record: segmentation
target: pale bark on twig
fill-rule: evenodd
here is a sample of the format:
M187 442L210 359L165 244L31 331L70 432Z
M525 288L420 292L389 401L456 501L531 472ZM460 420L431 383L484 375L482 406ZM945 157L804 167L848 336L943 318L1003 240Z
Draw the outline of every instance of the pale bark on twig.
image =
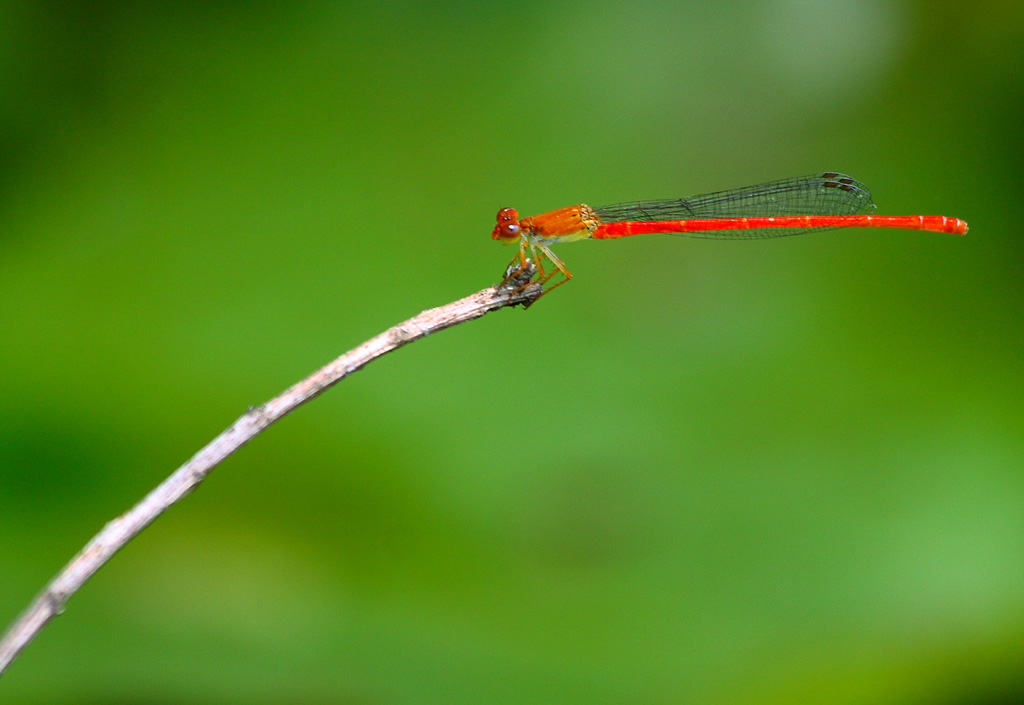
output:
M431 309L395 326L346 353L278 396L258 407L251 409L168 477L129 511L106 524L64 568L9 628L0 641L0 676L35 636L53 617L59 615L68 599L119 550L168 508L187 495L222 461L280 418L378 357L427 335L482 316L490 312L509 306L532 304L542 293L540 283L528 283L536 269L528 259L525 268L520 269L517 262L506 273L507 281L444 306Z

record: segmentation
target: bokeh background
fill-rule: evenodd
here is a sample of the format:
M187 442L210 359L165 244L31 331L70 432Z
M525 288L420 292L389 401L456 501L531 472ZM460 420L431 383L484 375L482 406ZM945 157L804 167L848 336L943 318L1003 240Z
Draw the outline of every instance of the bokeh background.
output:
M244 412L387 326L496 282L512 252L489 239L497 208L514 205L526 215L566 205L688 195L824 170L846 171L871 185L880 213L957 215L971 223L969 236L852 230L740 244L654 236L560 247L576 279L528 311L506 310L417 343L375 363L256 439L126 548L81 591L0 680L3 703L1004 703L1024 701L1024 233L1024 4L1010 1L434 2L369 3L0 3L0 622L9 623L86 540Z

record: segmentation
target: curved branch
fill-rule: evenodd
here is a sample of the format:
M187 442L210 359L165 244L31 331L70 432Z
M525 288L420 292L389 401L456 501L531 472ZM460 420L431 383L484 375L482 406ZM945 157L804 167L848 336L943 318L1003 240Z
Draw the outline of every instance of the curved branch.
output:
M64 568L8 629L0 642L0 675L50 620L61 613L67 600L117 552L171 506L187 495L222 461L280 418L380 356L427 335L476 318L508 306L532 304L543 293L539 283L529 283L537 268L528 260L522 269L515 260L506 273L506 278L502 283L441 307L430 309L393 327L341 356L265 404L251 409L168 477L129 511L106 524Z

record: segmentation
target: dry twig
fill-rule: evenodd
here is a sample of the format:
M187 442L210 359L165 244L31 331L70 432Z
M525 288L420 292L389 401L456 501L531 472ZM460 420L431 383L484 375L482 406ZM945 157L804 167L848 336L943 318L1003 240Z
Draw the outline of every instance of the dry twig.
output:
M388 330L346 353L262 406L251 409L173 473L129 511L106 524L64 568L11 626L0 641L0 675L35 636L53 617L59 615L68 599L119 550L167 509L191 492L222 461L274 422L380 356L427 335L476 318L505 307L518 305L529 306L541 295L541 285L529 282L536 267L528 260L525 268L509 267L505 282L444 306L428 310Z

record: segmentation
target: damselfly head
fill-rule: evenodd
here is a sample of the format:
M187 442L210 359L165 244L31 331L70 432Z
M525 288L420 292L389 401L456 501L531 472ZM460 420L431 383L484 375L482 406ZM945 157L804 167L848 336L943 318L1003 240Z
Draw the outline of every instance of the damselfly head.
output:
M497 223L492 233L492 239L510 242L519 240L522 233L522 229L518 221L519 220L517 210L510 208L502 208L497 215Z

